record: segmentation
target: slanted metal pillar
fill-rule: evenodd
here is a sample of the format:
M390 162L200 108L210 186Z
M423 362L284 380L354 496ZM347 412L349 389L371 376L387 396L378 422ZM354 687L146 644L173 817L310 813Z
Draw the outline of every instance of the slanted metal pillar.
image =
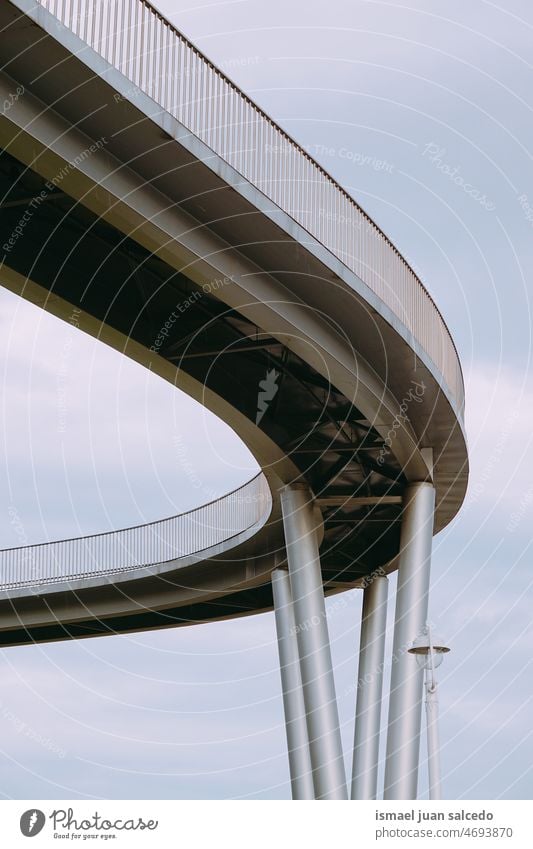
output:
M300 665L315 793L316 799L347 799L346 782L328 630L311 491L304 483L286 487L282 490L281 498L287 554L300 661Z
M306 800L315 799L312 768L309 747L306 716L301 677L297 638L289 574L285 569L275 569L271 575L281 676L292 795L293 800Z
M385 576L375 575L364 589L359 657L355 728L351 792L351 800L371 800L377 798L377 789L382 693L387 611L388 581Z
M404 495L396 602L394 639L391 674L384 798L401 800L417 799L417 787L423 690L423 671L408 650L414 639L423 632L427 618L432 538L434 519L435 492L432 484L425 482L409 484Z

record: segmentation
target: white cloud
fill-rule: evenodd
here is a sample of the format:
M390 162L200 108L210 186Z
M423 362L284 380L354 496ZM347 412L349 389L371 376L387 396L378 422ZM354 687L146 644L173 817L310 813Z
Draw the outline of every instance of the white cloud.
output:
M533 386L530 374L509 366L479 362L470 369L466 377L466 422L471 470L468 495L465 507L467 511L475 505L491 516L496 513L496 521L506 525L511 519L511 512L520 511L521 502L532 490L530 463L533 435Z

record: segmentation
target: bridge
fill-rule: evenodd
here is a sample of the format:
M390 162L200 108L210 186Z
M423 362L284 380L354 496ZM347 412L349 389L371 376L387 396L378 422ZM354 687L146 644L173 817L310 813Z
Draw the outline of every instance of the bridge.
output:
M391 242L341 186L148 2L133 0L98 5L90 0L0 0L1 62L0 166L2 239L1 285L121 352L190 395L230 424L252 451L262 472L242 488L194 511L137 528L0 552L0 644L4 646L185 625L275 609L293 794L295 798L347 798L324 596L360 587L364 594L359 670L373 671L367 685L359 674L352 798L376 798L387 574L399 570L384 797L416 799L422 689L421 673L406 649L423 629L427 617L432 537L455 517L464 498L468 473L462 372L453 340L433 299Z

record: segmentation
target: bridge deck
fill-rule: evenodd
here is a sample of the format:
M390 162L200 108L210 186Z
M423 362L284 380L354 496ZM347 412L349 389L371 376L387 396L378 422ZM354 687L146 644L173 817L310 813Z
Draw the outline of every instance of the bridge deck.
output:
M16 595L16 616L31 627L31 639L58 638L70 617L65 636L163 623L230 615L271 606L267 577L282 547L279 507L279 486L303 476L315 492L324 580L329 588L353 586L375 568L395 569L403 488L409 480L434 479L437 490L436 531L458 511L466 489L467 457L462 424L464 396L460 364L448 330L431 297L388 239L337 183L145 1L122 0L89 17L91 2L0 2L0 24L9 35L1 43L3 93L22 85L24 93L0 119L0 178L3 232L15 233L29 198L39 198L23 236L7 247L1 283L67 320L74 306L80 310L80 327L180 386L229 422L248 444L268 477L273 509L254 548L237 553L223 590L208 558L205 585L180 613L161 614L174 603L148 584L136 596L133 579L55 592L55 612L47 618L38 593ZM62 605L76 603L77 592L94 622L61 612ZM277 392L260 408L259 389L271 375ZM201 581L199 565L187 571L188 588ZM6 641L22 636L3 618ZM136 599L129 606L116 588L122 584ZM2 618L13 601L0 602Z

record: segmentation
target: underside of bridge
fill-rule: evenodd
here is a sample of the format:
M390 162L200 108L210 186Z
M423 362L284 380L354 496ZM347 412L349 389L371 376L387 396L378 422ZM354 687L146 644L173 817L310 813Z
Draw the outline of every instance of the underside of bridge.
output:
M351 583L393 559L398 551L401 496L405 480L392 452L383 450L383 440L361 413L323 377L281 343L160 260L57 189L48 190L43 179L4 151L0 155L1 229L7 235L17 227L24 209L43 193L43 201L35 205L23 235L5 259L5 265L147 348L157 345L157 353L176 365L176 382L179 387L180 371L190 375L256 422L262 381L266 379L274 385L273 398L267 401L258 425L290 456L314 492L326 523L320 557L325 581ZM269 600L259 592L256 606L266 606ZM213 291L225 281L215 281Z
M395 315L388 314L359 279L291 220L282 219L266 198L152 102L116 94L120 79L109 78L109 67L81 48L78 56L7 2L0 2L0 26L10 35L0 43L3 87L15 91L19 81L25 96L0 121L0 245L21 230L3 254L4 284L11 273L18 278L12 289L62 318L77 323L77 309L93 322L87 331L131 355L130 340L142 354L136 359L189 392L217 411L249 442L268 478L268 464L285 463L277 486L303 481L309 486L323 526L319 559L326 593L361 585L360 580L382 566L387 571L397 568L403 496L410 481L433 480L437 492L435 531L445 526L459 509L466 488L467 462L459 408L410 329ZM10 608L21 624L1 631L3 645L185 624L235 616L273 608L270 570L285 560L279 493L274 492L274 510L259 550L231 551L206 566L217 570L259 555L269 563L228 582L227 592L206 593L206 600L163 604L141 608L141 590L127 615L89 613L70 621L52 616L41 626L39 617L23 627L29 600L3 598L0 609ZM410 404L407 417L400 415L400 400L415 379L423 383L425 396ZM77 589L76 602L97 609L97 597L113 593L109 582L99 590ZM188 226L205 235L197 266L181 259L194 254L197 245L180 239ZM68 163L98 138L107 140L84 171L86 150L78 170ZM238 286L222 274L214 278L212 270L234 261L240 268ZM274 297L284 296L283 309L272 308L262 278L269 279ZM62 599L48 588L41 604L61 609ZM170 583L194 585L195 576L175 572ZM396 423L407 435L400 449ZM323 335L314 349L313 325ZM160 210L175 215L169 227ZM294 343L301 326L305 343Z

